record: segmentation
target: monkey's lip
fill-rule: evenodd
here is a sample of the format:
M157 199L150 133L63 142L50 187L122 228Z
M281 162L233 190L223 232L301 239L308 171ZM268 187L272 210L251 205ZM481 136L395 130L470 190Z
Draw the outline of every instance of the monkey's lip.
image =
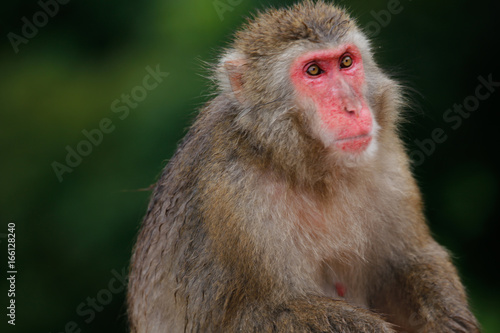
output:
M360 135L338 139L334 142L341 150L349 152L361 152L365 150L371 142L372 138L371 134L364 134Z
M371 135L369 134L361 134L363 135L359 135L348 137L335 140L336 144L338 142L343 142L351 140L366 139L371 139Z

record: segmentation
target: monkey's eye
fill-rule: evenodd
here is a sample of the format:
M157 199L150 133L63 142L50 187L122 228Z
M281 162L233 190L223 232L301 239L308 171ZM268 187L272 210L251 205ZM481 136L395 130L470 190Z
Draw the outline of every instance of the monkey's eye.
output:
M309 66L306 72L310 75L312 76L316 76L319 75L324 72L318 65L314 64L313 64Z
M341 59L340 66L342 68L348 68L352 66L353 62L353 60L350 56L346 55Z

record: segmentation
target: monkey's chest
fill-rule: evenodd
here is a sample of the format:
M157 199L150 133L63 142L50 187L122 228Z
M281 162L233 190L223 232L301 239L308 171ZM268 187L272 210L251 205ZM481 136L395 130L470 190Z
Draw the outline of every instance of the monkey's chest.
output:
M351 266L340 264L344 267L337 267L330 265L325 265L324 269L320 276L320 286L325 296L346 301L349 303L366 308L369 306L366 297L366 280L364 277L364 271L361 267Z

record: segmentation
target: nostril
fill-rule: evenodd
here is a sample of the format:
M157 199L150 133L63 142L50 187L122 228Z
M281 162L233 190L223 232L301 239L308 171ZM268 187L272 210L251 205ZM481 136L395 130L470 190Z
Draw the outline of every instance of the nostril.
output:
M350 115L356 115L356 116L360 113L358 112L357 112L355 108L350 108L346 106L344 108L345 112L349 114Z

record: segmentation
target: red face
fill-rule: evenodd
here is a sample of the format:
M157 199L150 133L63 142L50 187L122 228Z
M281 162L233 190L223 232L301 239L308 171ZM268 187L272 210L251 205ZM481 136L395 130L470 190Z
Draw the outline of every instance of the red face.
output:
M311 101L315 104L323 130L326 130L337 148L348 153L360 153L366 150L372 139L373 117L363 94L363 88L365 84L365 79L361 55L358 49L353 45L344 45L338 48L307 52L292 63L291 72L292 81L300 98Z

